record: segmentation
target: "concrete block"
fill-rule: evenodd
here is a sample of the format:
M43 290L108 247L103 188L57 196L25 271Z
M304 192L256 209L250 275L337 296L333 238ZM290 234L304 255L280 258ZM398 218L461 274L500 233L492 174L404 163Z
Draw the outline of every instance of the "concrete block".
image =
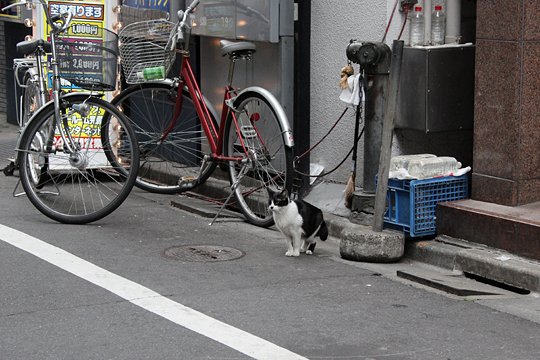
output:
M404 255L405 239L403 233L389 230L384 230L381 232L375 232L370 227L356 225L343 230L340 241L340 254L342 258L349 260L367 262L378 262L382 263L395 262L401 259Z

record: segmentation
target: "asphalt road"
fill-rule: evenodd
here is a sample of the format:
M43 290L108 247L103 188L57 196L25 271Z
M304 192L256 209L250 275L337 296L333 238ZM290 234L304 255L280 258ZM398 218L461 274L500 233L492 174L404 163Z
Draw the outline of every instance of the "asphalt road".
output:
M242 359L247 358L292 359L538 359L540 348L540 324L472 301L467 301L387 276L384 265L366 265L340 260L334 240L316 248L314 256L284 257L285 245L278 232L249 225L240 217L220 219L211 227L208 219L170 207L171 196L157 196L134 190L124 205L105 219L90 225L70 226L53 222L36 211L26 198L11 196L17 178L0 176L0 359ZM167 258L164 253L167 249L186 245L227 247L241 251L243 256L234 260L206 262Z

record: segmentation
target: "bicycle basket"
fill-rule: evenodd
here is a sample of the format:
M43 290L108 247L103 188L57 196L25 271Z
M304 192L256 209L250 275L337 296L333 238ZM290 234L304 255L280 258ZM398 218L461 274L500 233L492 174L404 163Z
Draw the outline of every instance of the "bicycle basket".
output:
M82 89L100 91L110 91L115 90L118 66L118 36L112 31L92 25L78 24L72 26L57 38L56 43L56 54L61 78ZM85 34L85 38L76 38L70 36L81 34Z
M175 59L176 53L176 24L163 19L150 20L133 23L122 29L119 35L120 41L120 53L122 61L123 72L127 83L140 83L146 81L143 75L145 69L149 69L162 68L163 77L168 73Z
M133 23L138 22L154 19L164 19L168 20L170 17L169 12L155 9L151 9L144 7L140 7L136 5L132 6L123 4L125 5L121 5L120 10L118 13L118 21L126 26Z

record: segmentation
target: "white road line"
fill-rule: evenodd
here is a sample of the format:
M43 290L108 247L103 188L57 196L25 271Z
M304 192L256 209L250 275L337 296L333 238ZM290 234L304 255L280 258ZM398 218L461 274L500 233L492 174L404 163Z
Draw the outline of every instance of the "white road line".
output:
M98 286L103 288L140 307L186 328L223 344L256 359L284 359L308 359L256 336L222 322L167 298L148 288L108 271L59 248L19 231L0 224L0 240L12 245Z

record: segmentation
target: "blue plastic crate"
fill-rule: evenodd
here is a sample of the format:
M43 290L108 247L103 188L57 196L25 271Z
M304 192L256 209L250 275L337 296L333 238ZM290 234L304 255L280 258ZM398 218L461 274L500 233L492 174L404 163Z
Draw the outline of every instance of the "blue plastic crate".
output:
M446 177L421 180L404 180L388 179L387 202L387 207L384 218L384 222L385 226L394 229L403 230L405 234L411 237L427 236L436 234L436 207L439 202L451 201L468 198L469 194L468 185L468 176L464 175L459 177Z

